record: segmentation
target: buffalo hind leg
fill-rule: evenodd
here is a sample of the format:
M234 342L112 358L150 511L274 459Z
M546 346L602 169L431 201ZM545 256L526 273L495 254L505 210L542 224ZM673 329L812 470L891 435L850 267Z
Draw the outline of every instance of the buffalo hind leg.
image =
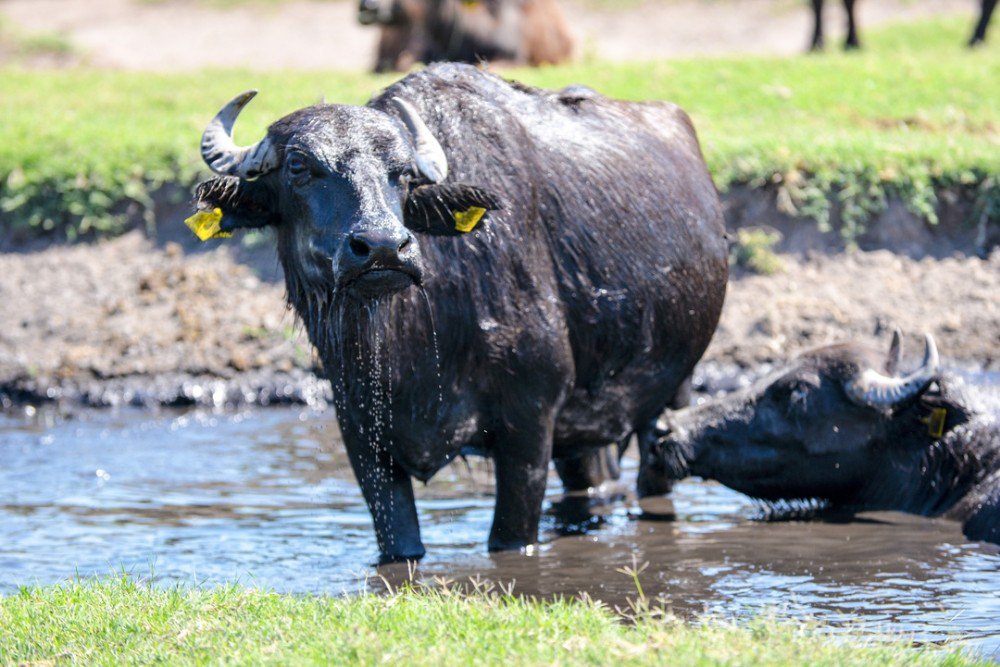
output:
M981 44L985 41L986 33L993 12L997 4L997 0L982 0L980 16L972 36L969 42L969 46L973 47Z
M620 461L628 446L631 436L627 436L619 443L606 446L578 457L555 460L555 467L566 492L581 491L599 486L605 481L621 479ZM679 409L690 405L692 397L692 377L688 376L677 389L673 398L667 406L671 409ZM638 429L637 434L648 431L656 425Z
M661 441L668 432L667 427L656 418L636 431L639 454L639 472L637 478L637 493L640 498L665 495L671 491L677 473L669 469L663 455ZM688 376L678 388L667 408L674 410L685 408L692 404L693 384L692 376Z
M421 538L411 478L383 447L373 444L365 437L353 432L348 425L342 422L341 426L350 462L372 517L380 553L380 563L421 559L425 553Z
M641 498L666 495L672 490L675 479L665 464L661 443L668 430L655 419L653 422L637 430L637 441L639 452L639 472L637 478L637 495Z
M855 11L855 0L844 0L844 4L847 15L847 35L844 48L847 50L852 50L860 48Z
M581 491L597 487L606 481L619 479L621 474L619 462L621 454L627 445L629 439L625 439L624 445L614 444L589 451L578 457L558 459L555 462L555 467L566 492Z

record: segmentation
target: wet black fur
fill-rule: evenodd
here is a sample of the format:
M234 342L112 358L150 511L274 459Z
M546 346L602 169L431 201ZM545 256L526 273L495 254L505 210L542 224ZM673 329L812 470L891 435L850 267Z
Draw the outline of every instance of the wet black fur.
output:
M343 438L372 515L384 558L419 557L422 553L410 478L425 480L463 451L476 450L495 458L497 501L490 548L514 548L535 542L549 462L554 457L587 464L586 456L637 431L648 430L700 358L716 326L727 282L726 244L719 201L687 116L670 103L620 103L593 93L564 100L558 93L516 86L471 66L435 65L399 81L367 105L396 118L393 95L412 102L448 154L450 173L445 185L414 187L403 207L406 226L419 232L434 227L433 214L451 228L454 222L440 206L476 204L492 210L470 234L419 234L423 285L369 300L310 277L295 221L280 207L286 183L280 170L252 185L271 189L277 217L278 252L286 275L288 299L301 317L332 381ZM271 126L271 135L280 146L297 132L315 132L327 112L320 107L299 111Z
M885 356L858 345L838 345L804 354L787 366L744 390L668 416L671 433L658 443L661 467L678 480L690 474L714 479L751 496L769 501L815 498L829 502L833 510L896 510L927 516L944 516L961 521L967 537L1000 543L1000 396L986 389L973 387L949 373L938 378L921 396L889 412L852 404L843 390L844 381L865 367L880 369ZM928 419L935 407L947 410L943 435L935 438L929 431Z

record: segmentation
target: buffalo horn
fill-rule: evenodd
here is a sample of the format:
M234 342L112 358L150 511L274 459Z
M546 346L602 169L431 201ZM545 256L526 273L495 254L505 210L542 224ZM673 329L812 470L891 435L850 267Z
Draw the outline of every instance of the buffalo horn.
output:
M399 113L402 120L411 134L415 147L415 162L418 169L422 174L433 183L440 183L445 180L448 174L448 162L442 147L429 129L413 106L401 98L393 97L392 101Z
M922 393L937 375L939 363L938 351L934 339L930 334L925 334L925 352L922 366L910 374L900 378L886 376L872 369L866 369L845 384L846 391L851 400L858 404L877 408L888 409L896 407Z
M205 129L201 144L202 157L213 172L220 175L235 176L248 180L252 180L278 167L277 152L268 136L256 144L246 147L237 146L232 138L232 130L236 119L241 111L257 93L255 89L239 95L223 107Z

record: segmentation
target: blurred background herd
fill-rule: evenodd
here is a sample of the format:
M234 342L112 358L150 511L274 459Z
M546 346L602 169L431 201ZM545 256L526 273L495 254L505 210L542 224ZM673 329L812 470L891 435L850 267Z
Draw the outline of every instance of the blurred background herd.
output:
M0 62L47 66L84 64L117 69L172 70L202 67L245 67L253 69L371 69L378 71L407 71L417 64L443 60L541 66L588 59L604 61L653 60L667 57L748 53L786 54L823 49L824 43L855 48L865 45L864 29L897 20L947 14L968 16L966 44L980 45L988 35L988 25L996 0L734 0L0 0Z

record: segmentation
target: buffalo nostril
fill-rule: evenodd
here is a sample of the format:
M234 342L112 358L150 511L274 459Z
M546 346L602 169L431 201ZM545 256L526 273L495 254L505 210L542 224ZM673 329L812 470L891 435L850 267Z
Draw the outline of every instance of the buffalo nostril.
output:
M402 253L411 243L413 237L408 234L403 239L400 243L398 247L398 252Z
M365 241L357 237L351 237L349 241L349 248L354 255L360 258L364 258L368 256L370 252L370 247Z

